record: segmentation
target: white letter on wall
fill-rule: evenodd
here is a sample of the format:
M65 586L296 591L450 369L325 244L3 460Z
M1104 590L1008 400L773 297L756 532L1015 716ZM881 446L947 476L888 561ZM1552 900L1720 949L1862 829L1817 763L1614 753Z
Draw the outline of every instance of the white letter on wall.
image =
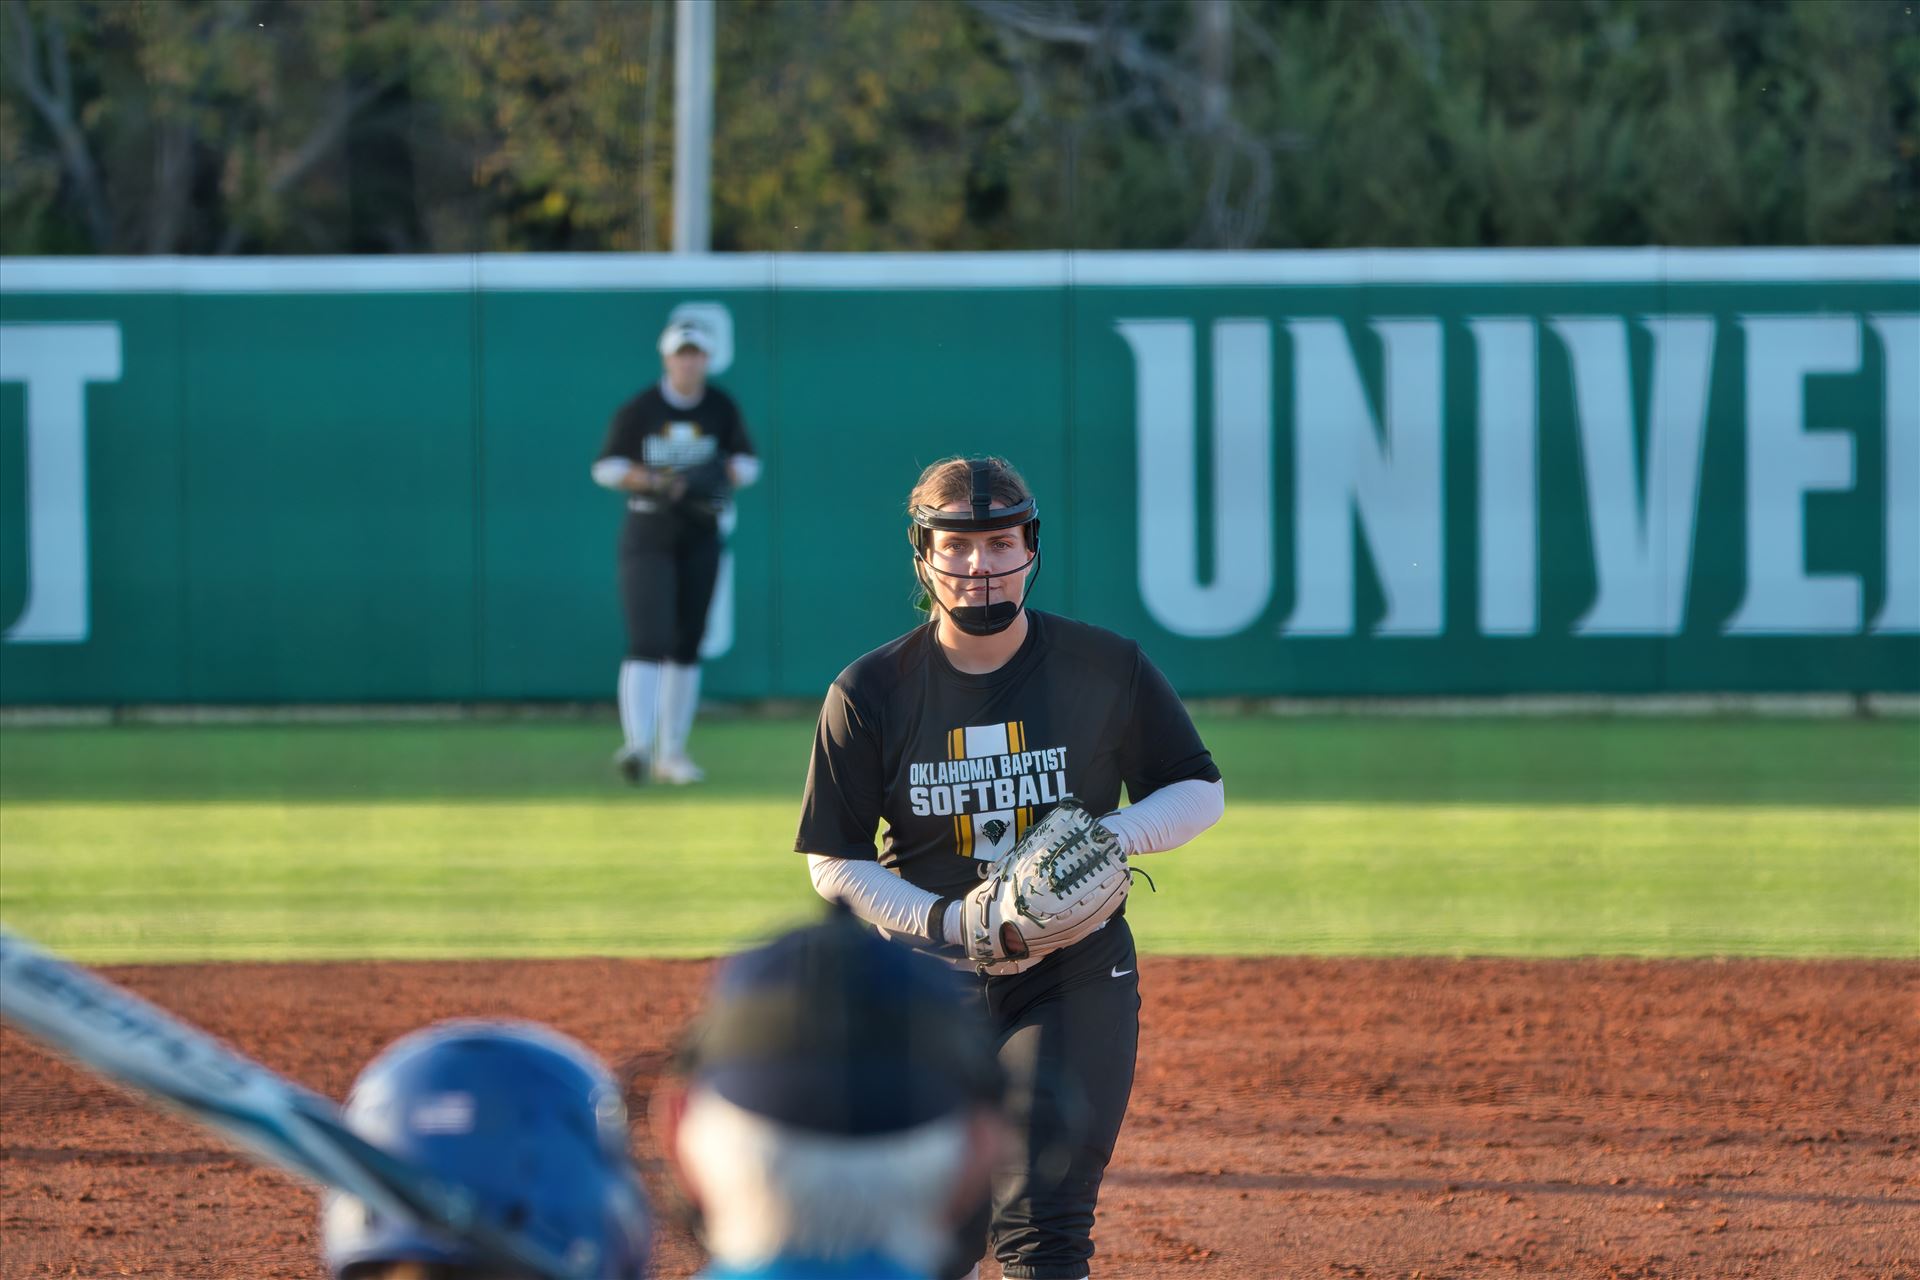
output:
M1538 434L1537 331L1532 319L1489 316L1468 321L1477 347L1479 420L1479 519L1478 578L1480 631L1487 635L1531 636L1538 631L1537 438Z
M90 382L114 382L121 377L121 336L117 324L0 324L0 381L25 382L26 424L25 440L28 559L28 594L22 613L4 635L13 643L80 643L89 635L85 433L85 385Z
M1871 629L1877 634L1920 633L1920 316L1909 314L1879 314L1869 318L1882 343L1885 371L1885 417L1886 519L1885 599Z
M1441 328L1434 320L1379 320L1371 325L1384 343L1384 433L1369 406L1358 368L1339 320L1290 320L1295 359L1296 602L1281 634L1343 636L1354 631L1355 587L1353 516L1358 513L1388 606L1376 635L1437 635L1443 631L1443 506L1440 448L1442 393Z
M1271 331L1265 320L1225 319L1213 325L1213 581L1203 585L1198 579L1197 445L1193 323L1179 320L1118 320L1116 327L1133 352L1136 370L1139 587L1148 612L1171 633L1197 637L1229 635L1257 620L1271 597L1273 573Z
M1807 574L1805 567L1805 493L1812 491L1844 491L1854 486L1853 439L1845 432L1808 430L1804 421L1804 380L1809 375L1855 373L1861 362L1861 328L1856 316L1742 316L1746 336L1747 590L1744 600L1725 627L1727 634L1850 633L1860 629L1863 587L1857 574Z
M1634 411L1626 321L1617 318L1565 317L1549 321L1570 354L1589 509L1598 588L1593 606L1573 627L1577 635L1674 635L1682 629L1691 566L1715 329L1708 317L1650 316L1644 320L1653 338L1646 458L1636 465Z

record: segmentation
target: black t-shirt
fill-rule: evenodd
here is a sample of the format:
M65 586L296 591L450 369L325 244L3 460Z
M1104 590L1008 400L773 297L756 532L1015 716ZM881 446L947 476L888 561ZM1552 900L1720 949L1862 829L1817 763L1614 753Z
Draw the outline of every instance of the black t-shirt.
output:
M668 403L657 383L624 403L614 414L598 458L620 457L686 481L686 495L676 504L663 495L629 493L628 506L637 518L696 517L710 523L731 492L725 463L730 456L756 453L739 410L731 396L709 383L701 400L689 409L677 409Z
M1134 642L1105 629L1029 609L1029 634L1013 658L997 671L977 675L958 672L942 654L931 622L856 660L833 682L821 709L795 849L800 852L880 861L917 887L956 897L979 882L976 866L1003 855L1067 793L1099 815L1117 809L1122 785L1135 804L1162 786L1189 779L1219 781L1219 772L1172 687ZM884 840L876 856L874 834L884 821Z

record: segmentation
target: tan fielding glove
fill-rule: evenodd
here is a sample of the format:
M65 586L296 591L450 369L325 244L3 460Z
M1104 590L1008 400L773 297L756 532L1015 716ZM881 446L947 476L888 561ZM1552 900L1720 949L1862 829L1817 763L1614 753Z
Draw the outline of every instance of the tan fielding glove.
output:
M1069 795L992 867L990 875L961 901L962 943L968 957L982 973L1017 973L1025 961L1064 948L1088 936L1115 913L1124 901L1130 884L1126 855L1119 842L1080 802Z

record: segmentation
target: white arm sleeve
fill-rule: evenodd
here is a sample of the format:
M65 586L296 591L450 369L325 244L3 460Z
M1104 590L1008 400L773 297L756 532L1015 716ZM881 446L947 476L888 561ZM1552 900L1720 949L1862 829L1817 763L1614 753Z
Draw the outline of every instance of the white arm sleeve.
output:
M730 482L735 489L744 489L755 483L761 472L761 463L758 457L748 454L737 454L729 456L727 464Z
M598 460L592 465L591 474L595 484L611 489L620 489L622 481L633 471L634 464L629 458L610 456Z
M1101 824L1117 835L1129 856L1172 849L1191 840L1218 821L1224 811L1224 788L1221 782L1189 778L1157 790L1140 802L1101 818Z
M855 915L893 934L924 940L927 917L940 896L912 885L874 861L808 854L809 874L817 893L826 900L845 902ZM946 915L953 918L958 910L957 904L951 904Z

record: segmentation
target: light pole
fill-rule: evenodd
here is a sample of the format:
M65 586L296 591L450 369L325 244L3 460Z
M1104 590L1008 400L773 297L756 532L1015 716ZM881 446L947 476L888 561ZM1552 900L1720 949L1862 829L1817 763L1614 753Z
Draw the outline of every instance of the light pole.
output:
M714 94L713 87L715 0L676 0L675 129L673 252L677 254L707 253L711 248L710 175Z

